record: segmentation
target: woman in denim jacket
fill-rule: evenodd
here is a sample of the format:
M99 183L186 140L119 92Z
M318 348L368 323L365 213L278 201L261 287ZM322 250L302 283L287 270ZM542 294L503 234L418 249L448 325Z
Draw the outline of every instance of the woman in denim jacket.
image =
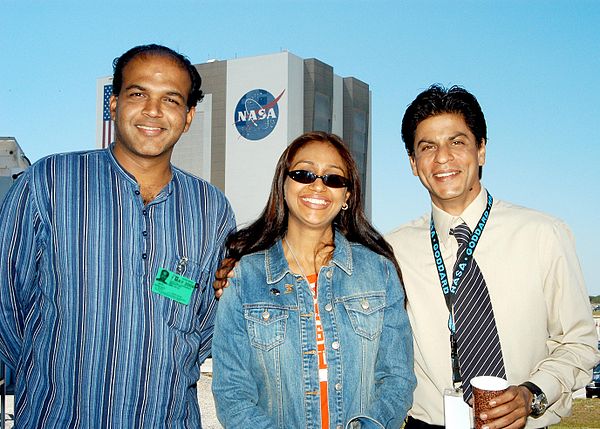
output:
M404 295L392 249L369 223L363 212L358 170L347 147L336 135L313 131L298 137L285 151L278 162L267 206L259 219L230 237L228 244L229 256L239 261L219 303L213 340L213 387L218 417L225 428L282 428L400 428L411 403L415 385L411 328L404 307Z

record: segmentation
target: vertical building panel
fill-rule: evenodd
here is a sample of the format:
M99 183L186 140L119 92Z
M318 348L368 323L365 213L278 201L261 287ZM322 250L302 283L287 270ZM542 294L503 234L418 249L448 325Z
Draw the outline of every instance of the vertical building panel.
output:
M370 92L367 84L353 77L343 78L344 88L343 92L344 118L344 133L343 138L349 146L355 159L361 174L361 182L363 186L362 195L368 217L370 217L370 180L367 180L367 173L369 169L370 148L371 144L370 139Z
M319 131L332 132L333 104L333 84L334 76L332 67L316 59L315 58L304 60L304 131Z
M222 183L217 180L211 181L211 167L217 157L212 155L211 151L212 147L211 142L218 140L212 137L213 94L208 93L196 107L195 115L191 125L187 132L185 132L175 146L172 155L172 163L178 167L184 170L213 183L222 189Z
M210 164L210 175L202 176L225 192L225 157L226 125L228 118L226 118L227 61L213 61L215 60L196 66L202 78L202 89L205 94L211 94L210 107L206 106L205 111L210 111L210 121L207 117L206 127L210 127L210 139L202 143L209 148L211 157Z
M343 80L339 75L334 75L333 80L333 94L332 117L332 133L342 137L344 132L343 125Z

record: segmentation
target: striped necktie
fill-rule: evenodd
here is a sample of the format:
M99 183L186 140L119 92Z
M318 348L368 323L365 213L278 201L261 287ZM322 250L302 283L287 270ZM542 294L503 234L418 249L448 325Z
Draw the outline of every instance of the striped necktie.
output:
M484 278L474 258L471 259L462 276L456 295L454 306L454 318L456 329L457 348L463 385L463 397L466 402L472 397L472 391L470 383L471 378L478 376L487 375L506 378L502 352L490 298ZM463 223L449 232L456 238L459 245L454 273L465 257L468 243L471 237L471 232L467 224Z

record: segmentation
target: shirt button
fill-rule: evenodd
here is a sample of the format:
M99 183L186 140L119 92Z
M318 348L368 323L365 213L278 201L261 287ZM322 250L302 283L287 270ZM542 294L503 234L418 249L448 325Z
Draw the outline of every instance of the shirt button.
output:
M270 318L270 314L269 312L265 310L262 314L263 321L264 319L265 321L269 319Z
M136 190L135 193L136 195L140 195L140 191L138 190Z
M332 271L330 270L326 272L326 275L327 279L331 279L332 277Z
M148 231L143 231L142 234L143 236L147 236L148 235Z
M363 299L360 304L363 310L368 310L370 306L368 301L367 299Z
M340 383L336 383L335 386L335 390L337 391L341 391L342 389L342 384Z
M334 341L331 346L334 350L338 350L340 347L340 346L339 342L335 341Z
M147 210L144 209L142 212L143 215L145 216L147 214Z
M333 308L334 307L330 304L332 303L328 303L325 305L325 309L327 312L331 312Z
M145 253L142 254L142 259L145 259L143 260L147 259L147 254Z

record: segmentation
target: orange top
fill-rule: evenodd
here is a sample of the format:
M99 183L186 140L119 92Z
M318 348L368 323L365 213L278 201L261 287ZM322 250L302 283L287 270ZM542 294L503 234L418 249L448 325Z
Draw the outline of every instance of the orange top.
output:
M316 335L317 351L319 366L320 401L321 417L321 427L324 429L329 429L329 419L327 365L325 347L325 337L320 317L317 300L317 282L318 274L313 274L306 277L313 295L314 309L316 328Z

